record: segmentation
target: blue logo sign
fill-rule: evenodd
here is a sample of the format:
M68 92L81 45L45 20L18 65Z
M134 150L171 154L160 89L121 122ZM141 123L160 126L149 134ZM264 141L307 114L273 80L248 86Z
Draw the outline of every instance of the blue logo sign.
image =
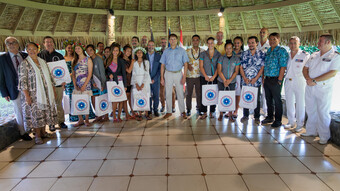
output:
M144 98L139 98L141 99L137 99L137 106L141 108L144 108L146 106L147 102Z
M82 99L81 99L77 101L75 105L77 110L80 111L85 111L88 107L88 105L86 101Z
M102 111L106 111L107 110L109 105L108 106L108 101L106 100L102 100L99 105L100 106L100 110Z
M113 95L116 97L120 97L122 95L123 91L119 86L115 86L111 88L113 89L111 90Z
M252 92L248 91L244 92L244 93L242 97L243 100L247 103L252 103L254 100L254 94Z
M59 79L63 78L65 76L65 72L64 68L60 67L61 66L57 66L53 68L52 71L53 77Z
M224 107L230 107L232 105L233 101L231 97L226 95L227 96L223 96L221 99L221 102Z
M207 90L205 94L206 99L210 101L214 100L216 97L216 92L213 90Z

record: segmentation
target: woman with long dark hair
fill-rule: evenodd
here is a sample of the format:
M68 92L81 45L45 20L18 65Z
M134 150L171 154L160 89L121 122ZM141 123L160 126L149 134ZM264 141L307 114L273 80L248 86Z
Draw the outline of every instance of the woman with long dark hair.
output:
M236 119L238 115L237 114L239 107L240 98L241 90L241 76L239 72L236 77L236 85L235 89L236 97L236 108L234 112L233 111L232 116L235 120ZM239 59L244 51L244 45L243 38L239 36L238 36L233 39L234 47L233 52Z

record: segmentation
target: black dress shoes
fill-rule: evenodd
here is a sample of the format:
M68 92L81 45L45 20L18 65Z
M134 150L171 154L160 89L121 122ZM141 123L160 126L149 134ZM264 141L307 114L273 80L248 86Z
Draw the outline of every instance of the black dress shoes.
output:
M25 134L21 136L21 140L22 139L25 141L29 141L34 140L27 134L29 133L25 133Z

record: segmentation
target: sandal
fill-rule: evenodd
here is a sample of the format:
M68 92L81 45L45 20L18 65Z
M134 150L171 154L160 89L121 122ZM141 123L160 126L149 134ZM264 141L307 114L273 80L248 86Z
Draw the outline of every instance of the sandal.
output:
M91 123L90 122L86 122L85 120L85 126L91 126Z
M137 121L142 121L143 117L142 119L142 116L138 116L136 117Z
M79 123L81 122L77 122L77 123L72 126L75 127L79 127L85 124L84 123L84 122Z
M232 122L235 122L234 118L232 117L234 116L229 116L229 120Z
M118 118L117 117L118 122L122 122L122 119Z
M121 122L117 119L114 119L113 122L114 123L118 123Z
M207 118L207 114L205 112L200 118L201 120L202 118L202 120Z

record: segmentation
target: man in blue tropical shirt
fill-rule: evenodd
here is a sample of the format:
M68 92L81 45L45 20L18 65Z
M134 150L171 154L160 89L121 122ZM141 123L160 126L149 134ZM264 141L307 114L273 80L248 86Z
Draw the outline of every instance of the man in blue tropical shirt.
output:
M248 44L249 48L248 50L243 52L241 56L241 62L240 73L242 77L242 86L249 86L256 87L258 88L257 101L257 106L254 113L255 123L258 124L260 123L260 95L262 80L262 76L264 68L265 54L263 51L257 49L257 46L259 42L258 38L256 36L252 36L248 38ZM249 109L248 109L243 108L243 117L241 118L241 122L245 122L248 121L249 117Z
M271 33L269 36L269 43L271 47L268 50L266 54L264 70L264 86L266 98L267 106L267 110L268 116L261 122L264 124L272 123L271 127L280 127L281 125L283 109L281 98L281 89L285 71L289 57L288 53L285 48L279 46L280 40L280 33ZM275 121L274 118L274 103L275 105Z

